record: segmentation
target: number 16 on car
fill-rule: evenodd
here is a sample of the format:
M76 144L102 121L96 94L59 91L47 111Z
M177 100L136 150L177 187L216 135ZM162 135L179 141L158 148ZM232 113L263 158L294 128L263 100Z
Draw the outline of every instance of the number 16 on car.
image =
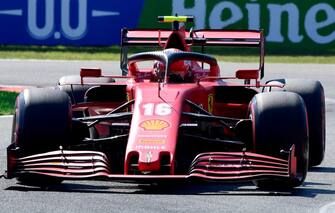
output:
M146 103L141 106L142 111L142 114L146 116L166 116L171 114L172 113L172 109L170 105L167 103Z

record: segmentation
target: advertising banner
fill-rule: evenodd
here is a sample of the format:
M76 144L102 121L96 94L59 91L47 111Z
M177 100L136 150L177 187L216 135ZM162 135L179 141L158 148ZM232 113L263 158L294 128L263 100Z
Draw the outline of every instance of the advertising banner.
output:
M120 36L120 29L125 26L131 28L137 27L138 22L143 6L143 1L135 0L0 0L0 44L23 44L46 45L106 45L119 44Z
M331 52L335 53L335 0L329 0L318 1L308 0L304 1L298 0L224 0L177 0L165 1L147 0L145 2L140 21L140 27L157 27L159 26L153 18L162 14L178 14L191 15L195 16L195 29L205 28L220 29L263 29L266 37L267 49L279 52Z
M323 52L335 52L335 0L316 1L310 0L303 1L299 0L187 0L166 0L162 1L154 0L32 0L1 0L0 5L0 44L24 44L47 45L110 45L119 44L121 27L134 28L169 28L169 25L157 23L157 15L193 15L195 18L194 29L206 28L215 29L263 29L265 34L268 48L276 51Z

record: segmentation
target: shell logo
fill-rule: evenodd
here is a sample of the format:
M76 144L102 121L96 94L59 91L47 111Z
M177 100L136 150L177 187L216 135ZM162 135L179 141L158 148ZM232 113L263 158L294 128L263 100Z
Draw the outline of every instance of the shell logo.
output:
M148 120L141 122L140 127L141 127L145 130L153 131L157 131L162 130L168 127L169 127L169 123L163 120L155 119L151 120Z

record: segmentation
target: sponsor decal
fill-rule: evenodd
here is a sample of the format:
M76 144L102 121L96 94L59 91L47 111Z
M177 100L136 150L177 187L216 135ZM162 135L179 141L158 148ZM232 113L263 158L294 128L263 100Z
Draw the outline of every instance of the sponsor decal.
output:
M165 144L166 141L163 139L151 139L147 138L149 139L141 139L139 140L139 144Z
M136 144L135 149L140 150L162 150L166 149L166 146L164 145L137 145Z
M208 97L208 112L211 113L213 112L213 106L214 98L213 94L209 94Z
M148 120L141 122L140 127L144 129L144 130L151 131L158 131L163 130L168 127L170 126L169 123L163 120L157 119L151 119L153 120Z

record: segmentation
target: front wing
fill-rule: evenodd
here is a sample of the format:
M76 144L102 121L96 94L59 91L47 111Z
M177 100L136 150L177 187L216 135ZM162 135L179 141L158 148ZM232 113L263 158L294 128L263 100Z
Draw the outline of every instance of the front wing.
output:
M33 174L55 177L72 180L81 179L97 179L133 181L155 181L180 179L181 180L194 179L194 178L212 181L246 181L260 179L277 179L294 177L296 174L296 163L295 150L294 146L290 149L287 159L283 159L250 152L214 152L202 153L196 156L189 169L188 173L180 175L152 175L148 174L138 175L126 175L113 173L113 168L110 168L108 160L105 154L101 152L89 151L80 151L60 150L18 158L15 157L15 151L9 147L7 148L8 164L6 178L18 177L22 175Z

